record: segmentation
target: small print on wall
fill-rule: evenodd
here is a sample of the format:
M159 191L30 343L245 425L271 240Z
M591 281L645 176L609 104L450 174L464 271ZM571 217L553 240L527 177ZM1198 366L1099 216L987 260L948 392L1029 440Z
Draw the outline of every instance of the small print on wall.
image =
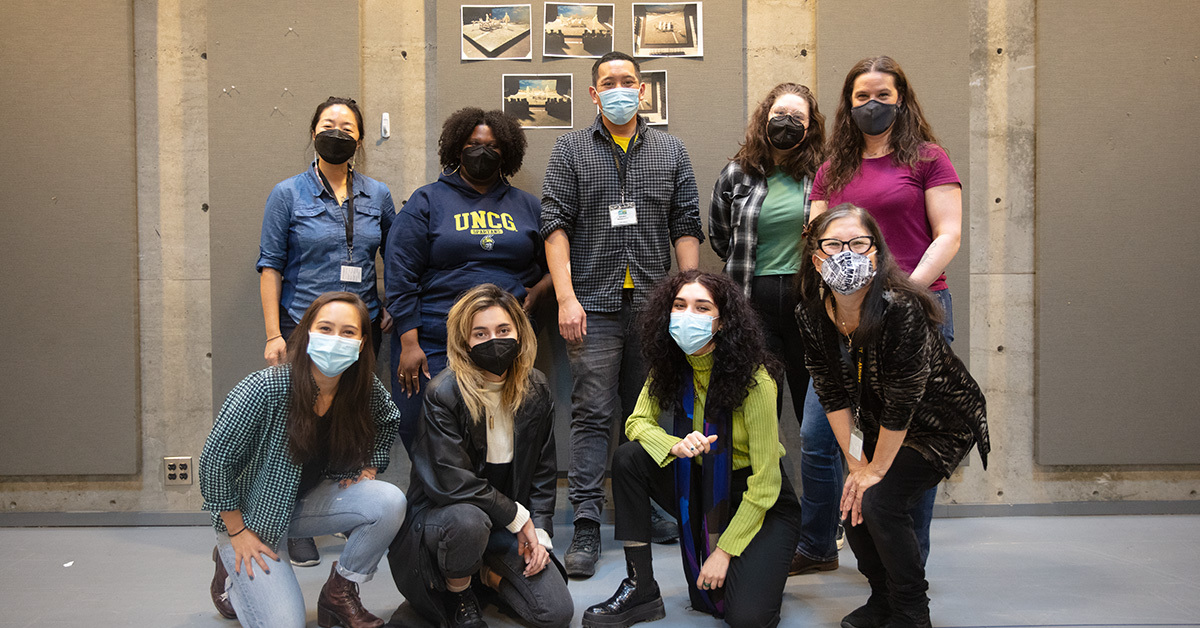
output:
M461 5L461 59L467 60L532 59L531 30L531 5Z
M583 4L545 3L544 26L543 57L599 57L613 50L613 26L614 4Z
M523 128L550 128L559 129L572 127L572 74L503 74L502 79L502 108L505 113L517 119Z
M645 85L645 89L639 103L638 113L643 116L649 125L664 125L668 123L668 113L667 106L668 102L667 75L666 70L644 70L642 74L642 81Z
M702 36L703 22L701 1L686 3L633 3L633 55L639 57L703 57L703 40Z

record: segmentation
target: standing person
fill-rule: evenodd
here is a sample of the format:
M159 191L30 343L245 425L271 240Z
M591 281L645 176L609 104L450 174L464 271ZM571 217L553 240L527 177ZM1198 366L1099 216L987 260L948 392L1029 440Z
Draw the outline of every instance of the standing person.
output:
M260 253L256 266L260 276L260 295L267 339L264 354L268 365L282 364L286 359L287 343L301 316L318 296L329 291L349 291L361 297L371 313L371 349L377 355L382 334L391 327L391 318L381 305L376 284L375 258L383 247L396 210L388 187L352 168L350 162L362 144L363 112L353 99L331 97L317 107L310 124L310 135L317 154L310 168L276 185L267 200L261 232ZM290 560L297 566L313 566L321 560L312 538L288 539Z
M373 478L387 467L399 415L386 390L374 374L375 355L363 347L369 339L371 315L355 293L333 292L318 296L301 317L284 362L249 375L228 394L199 459L199 481L205 509L210 511L218 542L213 556L217 567L210 588L214 603L223 617L239 619L243 626L305 626L305 604L283 540L290 535L308 536L350 531L339 561L335 561L317 603L318 624L326 628L336 623L346 628L377 628L384 623L362 607L357 586L370 580L404 517L406 498L396 486Z
M528 313L552 285L545 269L538 198L511 185L507 180L521 169L527 141L519 123L501 111L464 108L447 117L439 141L439 159L443 170L437 181L417 189L398 215L389 236L385 259L386 306L394 321L391 342L393 398L401 412L400 438L406 449L410 451L422 405L424 385L446 367L446 317L452 305L466 290L483 283L493 283L522 300Z
M797 278L800 260L799 242L808 217L812 178L824 158L824 119L811 92L806 86L783 82L772 89L753 111L742 147L721 173L712 193L709 226L710 244L725 264L725 272L742 286L764 324L767 347L783 365L797 420L803 429L805 417L804 401L809 379L794 311L798 303ZM793 575L838 568L837 551L808 556L806 538L825 536L836 523L828 516L819 521L809 518L810 513L819 514L818 509L802 509L802 538L789 571ZM777 413L782 414L783 397L781 388L776 404ZM827 476L833 471L821 470Z
M653 365L635 409L624 427L630 441L619 446L613 460L613 492L616 505L616 538L625 543L627 575L612 598L585 611L584 627L624 627L666 616L651 562L649 513L653 499L681 522L684 572L692 608L715 615L734 627L767 628L778 625L791 552L798 536L800 507L779 462L785 451L779 440L776 410L775 361L766 348L762 331L741 286L725 276L692 270L677 274L657 285L643 314L646 360ZM673 431L665 431L657 421L665 409L673 413Z
M599 524L604 498L603 484L613 423L631 413L645 375L634 319L651 287L669 272L672 242L680 270L697 268L702 235L695 178L685 147L677 138L651 128L636 113L643 90L638 62L624 53L612 51L593 64L590 96L601 111L591 127L560 135L551 154L543 184L542 217L548 262L559 305L559 330L567 344L573 379L569 482L568 497L574 509L574 536L564 559L570 576L591 577L600 553ZM672 523L660 526L669 535Z
M893 258L880 228L869 212L847 202L813 219L805 241L801 272L801 304L797 311L813 383L849 469L838 507L847 522L847 538L872 592L866 604L843 618L843 628L905 628L930 626L924 563L911 511L928 491L950 475L972 448L977 447L985 469L990 448L983 393L937 328L943 311L924 285L914 282Z
M846 76L827 151L829 160L820 167L813 184L811 214L814 218L833 205L849 202L870 211L895 254L897 263L919 285L928 287L945 312L940 329L948 343L953 341L953 309L944 271L960 247L962 224L961 183L954 168L926 120L914 90L900 66L888 56L866 58L854 65ZM937 487L933 487L913 512L922 549L923 562L929 553L929 531ZM822 461L836 455L836 444L823 426L818 433L801 434L812 444L809 453L815 467L827 467ZM821 510L832 512L838 484L837 478L813 476L813 500L823 502ZM809 495L810 484L804 484L804 494Z
M418 613L438 627L486 628L471 583L474 574L523 620L540 628L559 628L569 625L574 609L564 573L551 554L557 475L553 419L553 396L544 374L532 367L538 350L534 332L518 299L493 284L484 284L468 290L450 310L447 323L448 368L429 382L424 410L414 443L410 489L412 511L405 527L393 542L388 558L397 587Z

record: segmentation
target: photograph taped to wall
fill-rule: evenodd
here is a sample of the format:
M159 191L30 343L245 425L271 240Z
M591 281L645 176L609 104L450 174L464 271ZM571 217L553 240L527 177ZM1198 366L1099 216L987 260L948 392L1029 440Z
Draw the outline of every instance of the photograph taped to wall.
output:
M703 57L703 19L701 1L687 3L636 3L632 4L633 18L633 55L637 57Z
M502 108L505 113L517 119L523 128L551 128L555 129L572 128L572 74L503 74L502 79Z
M545 3L544 22L543 57L599 57L613 50L614 32L613 28L614 4L585 4Z
M664 125L668 123L667 71L663 70L646 70L641 73L642 82L646 86L640 99L638 113L643 116L649 125Z
M461 60L532 59L531 30L531 5L461 5Z

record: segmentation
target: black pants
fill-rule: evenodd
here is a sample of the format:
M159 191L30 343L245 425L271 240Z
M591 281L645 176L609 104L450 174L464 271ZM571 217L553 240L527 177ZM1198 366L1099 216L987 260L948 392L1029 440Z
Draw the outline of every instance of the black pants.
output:
M800 507L787 476L783 475L779 498L766 514L762 527L742 553L731 560L724 585L725 593L726 622L733 627L773 627L779 624L783 591L791 558L799 536ZM651 535L650 516L651 498L678 521L679 511L674 492L673 466L660 467L636 440L621 445L614 455L612 466L612 486L616 517L615 538L621 541L649 542ZM735 512L747 487L748 469L734 471L731 489L731 512Z
M803 408L809 379L809 375L805 365L803 344L795 313L798 302L798 291L795 285L796 275L754 276L751 286L751 303L761 319L768 350L783 364L787 385L791 393L794 411L798 424L804 421ZM777 392L777 413L782 417L783 390L782 385Z
M867 579L874 593L886 593L894 613L919 623L928 619L927 583L919 544L910 512L921 500L929 489L935 486L944 478L917 450L902 446L882 480L864 492L862 506L863 523L855 526L845 524L846 536L857 560L859 570Z

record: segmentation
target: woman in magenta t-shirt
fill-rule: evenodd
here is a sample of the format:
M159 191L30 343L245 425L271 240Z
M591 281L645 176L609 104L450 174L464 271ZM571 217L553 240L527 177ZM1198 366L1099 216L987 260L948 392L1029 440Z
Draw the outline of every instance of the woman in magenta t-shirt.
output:
M959 250L962 224L961 183L954 168L925 119L915 93L899 65L888 56L860 60L846 75L827 150L828 160L817 171L811 193L810 221L831 207L848 202L866 209L873 216L898 264L919 285L928 286L945 311L941 330L948 343L953 340L952 303L943 271ZM802 465L823 468L838 457L838 445L826 423L810 420L807 431L803 429ZM805 507L820 513L836 509L840 487L814 474L814 481L804 483ZM936 487L912 511L923 563L929 552L929 528ZM810 387L805 404L805 414L823 412ZM830 548L797 548L813 556Z

